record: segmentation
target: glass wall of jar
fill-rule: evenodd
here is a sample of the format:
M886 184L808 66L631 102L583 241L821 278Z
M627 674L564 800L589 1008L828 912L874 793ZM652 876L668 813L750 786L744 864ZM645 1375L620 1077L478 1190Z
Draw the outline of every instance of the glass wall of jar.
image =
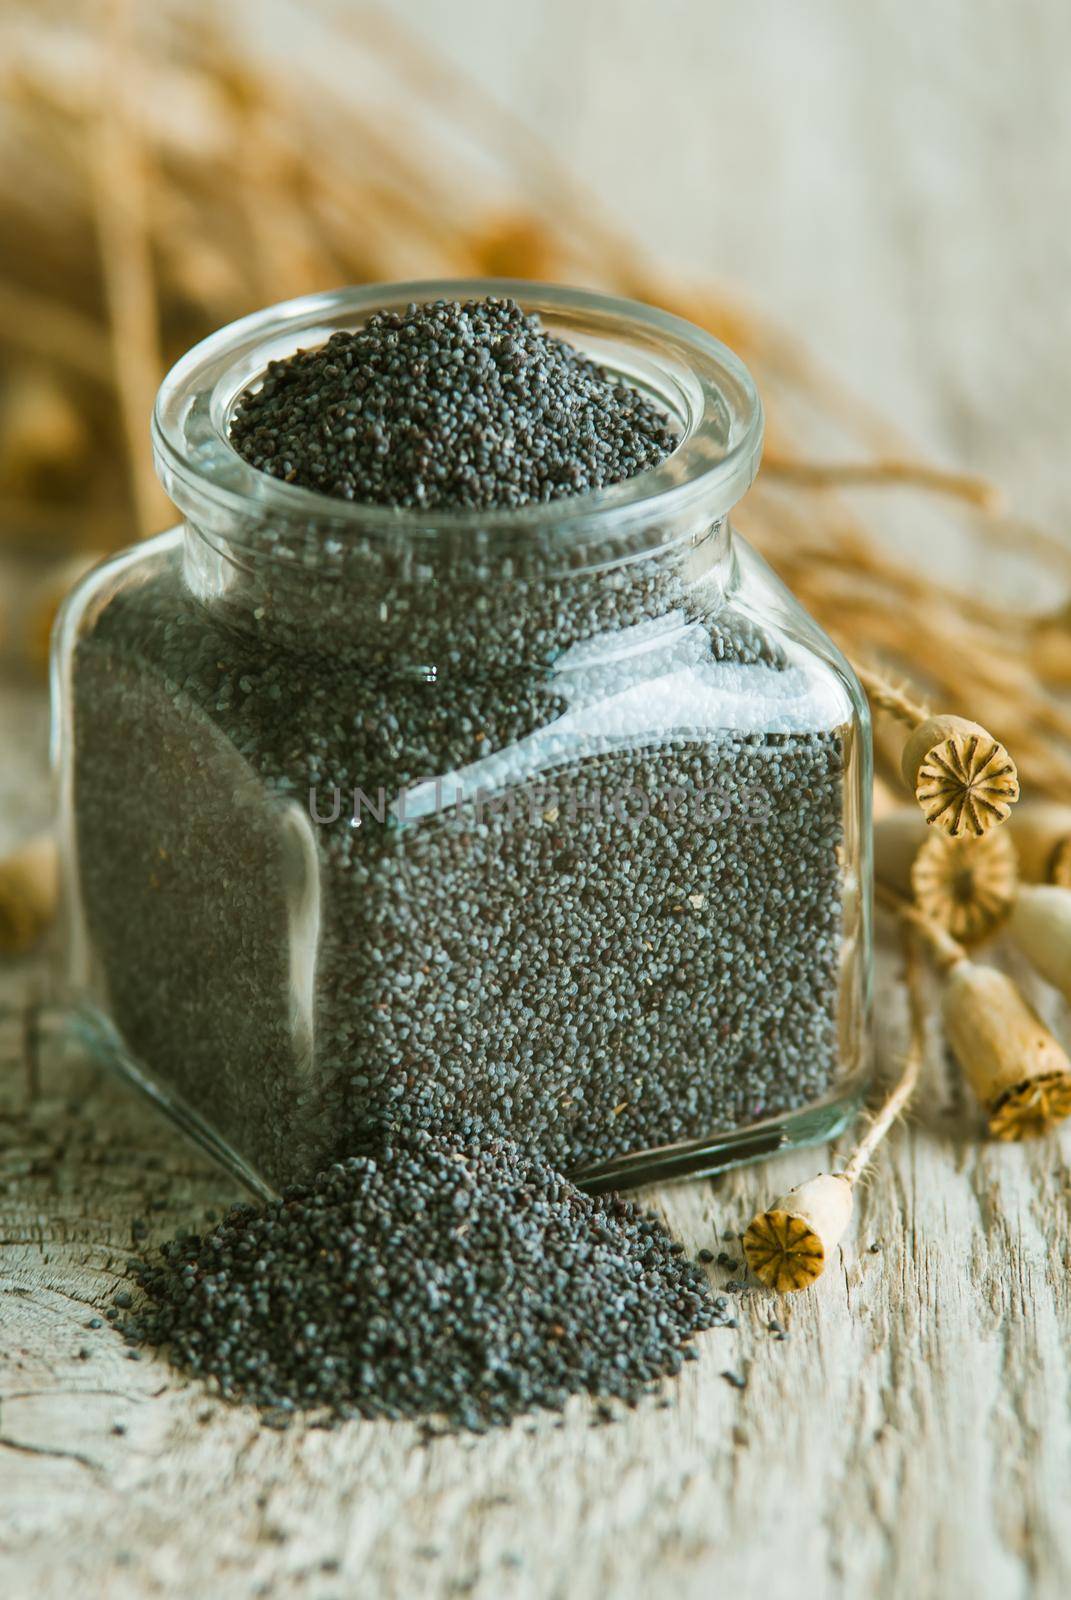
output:
M72 595L56 631L54 705L65 909L65 990L73 1027L263 1193L354 1151L370 1126L405 1115L502 1129L592 1184L702 1171L836 1133L864 1086L870 973L869 734L864 698L845 661L728 521L759 465L763 416L751 379L734 355L699 329L645 306L542 285L454 282L366 288L292 301L226 328L187 354L162 386L153 423L157 467L183 525L102 565ZM672 415L683 441L661 466L607 489L513 511L413 513L331 500L256 471L227 442L236 399L276 359L415 300L505 293Z

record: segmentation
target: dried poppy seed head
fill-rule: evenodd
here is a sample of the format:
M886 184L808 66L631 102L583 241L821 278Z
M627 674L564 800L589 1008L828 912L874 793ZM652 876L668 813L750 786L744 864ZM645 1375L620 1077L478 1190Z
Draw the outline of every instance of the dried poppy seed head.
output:
M949 1044L960 1067L986 1113L991 1134L1005 1141L1044 1135L1071 1112L1071 1059L1007 974L962 958L946 974L941 1008Z
M1026 1081L1002 1096L990 1111L987 1126L991 1137L1003 1142L1019 1142L1045 1136L1071 1114L1071 1072L1056 1072L1047 1076Z
M841 1175L821 1174L778 1200L772 1207L754 1218L743 1236L743 1247L751 1270L769 1287L780 1293L796 1292L805 1289L820 1276L849 1223L853 1206L851 1183Z
M917 905L958 940L969 944L988 937L1006 920L1014 904L1018 881L1015 847L1005 830L992 831L980 838L954 839L931 830L924 838L911 870L911 885Z
M920 912L958 941L972 944L993 934L1011 912L1018 884L1017 854L1008 829L996 829L980 838L953 839L929 826L916 808L904 808L880 819L874 826L874 867L879 885L913 901Z
M954 839L969 834L978 837L1006 820L1020 793L1016 767L1006 749L982 726L959 717L944 715L927 719L912 732L905 746L902 761L903 777L929 823Z

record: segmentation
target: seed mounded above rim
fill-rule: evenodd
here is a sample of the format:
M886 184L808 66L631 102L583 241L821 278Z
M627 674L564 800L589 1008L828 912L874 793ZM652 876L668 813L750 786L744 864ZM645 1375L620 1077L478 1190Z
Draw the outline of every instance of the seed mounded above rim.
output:
M423 510L503 510L544 503L616 484L661 464L680 442L669 418L644 395L541 326L512 299L411 303L404 313L379 312L356 331L337 331L325 344L270 363L263 381L240 395L230 428L230 443L249 464L269 475L328 496L371 505Z

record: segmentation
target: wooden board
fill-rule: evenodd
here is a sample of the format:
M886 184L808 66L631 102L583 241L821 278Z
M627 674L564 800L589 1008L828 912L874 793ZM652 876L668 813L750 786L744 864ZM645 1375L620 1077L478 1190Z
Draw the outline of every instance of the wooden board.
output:
M160 1358L131 1361L118 1334L85 1326L109 1304L134 1245L133 1220L146 1219L152 1240L203 1221L237 1194L151 1110L97 1069L46 1049L35 1074L17 1004L0 1036L0 1587L9 1600L65 1600L68 1595L203 1597L398 1595L761 1595L771 1600L846 1596L1071 1594L1068 1248L1067 1140L1025 1148L987 1147L934 1061L910 1129L896 1134L861 1198L858 1224L816 1291L784 1304L758 1291L739 1296L739 1328L704 1335L701 1358L656 1400L610 1425L597 1425L588 1402L487 1437L420 1442L413 1426L369 1423L277 1433L176 1376ZM705 1245L737 1254L735 1237L758 1202L825 1165L825 1153L803 1151L769 1165L652 1193L650 1199L692 1251ZM898 993L883 1003L882 1047L895 1053L903 1020ZM33 976L8 976L6 996L20 1002ZM776 1314L790 1335L780 1341L767 1328Z

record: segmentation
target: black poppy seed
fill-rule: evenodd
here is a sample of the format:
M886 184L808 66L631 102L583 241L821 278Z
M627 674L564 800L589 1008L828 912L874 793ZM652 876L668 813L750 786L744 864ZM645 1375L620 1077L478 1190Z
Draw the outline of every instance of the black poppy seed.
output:
M120 1309L126 1310L131 1308L133 1304L133 1299L129 1291L125 1290L118 1290L114 1296L114 1305Z
M738 1390L744 1390L747 1386L747 1377L728 1370L724 1370L721 1374L722 1378L733 1387Z
M704 1264L710 1264L714 1262L715 1258L714 1253L708 1249L704 1248L699 1250L698 1255L698 1260Z
M94 1317L89 1319L85 1326L90 1329L98 1329L104 1326L102 1319L98 1317Z
M611 1401L634 1402L697 1353L690 1338L720 1322L702 1272L678 1253L657 1220L616 1196L585 1196L550 1165L526 1155L509 1139L399 1127L261 1210L231 1215L191 1248L193 1277L167 1245L139 1271L145 1302L139 1313L141 1336L149 1346L167 1346L174 1363L193 1376L215 1379L224 1397L258 1405L270 1426L281 1426L295 1410L323 1409L337 1416L439 1418L452 1428L477 1432L539 1408L558 1412L573 1393L597 1398L596 1422L613 1421ZM459 1232L455 1200L467 1195L466 1223Z
M542 503L613 484L661 463L679 440L667 417L637 391L618 381L572 346L548 334L511 299L491 299L411 306L401 318L379 312L356 331L338 331L324 345L271 364L267 381L242 393L231 422L230 441L246 461L265 473L330 496L393 507L484 510Z

